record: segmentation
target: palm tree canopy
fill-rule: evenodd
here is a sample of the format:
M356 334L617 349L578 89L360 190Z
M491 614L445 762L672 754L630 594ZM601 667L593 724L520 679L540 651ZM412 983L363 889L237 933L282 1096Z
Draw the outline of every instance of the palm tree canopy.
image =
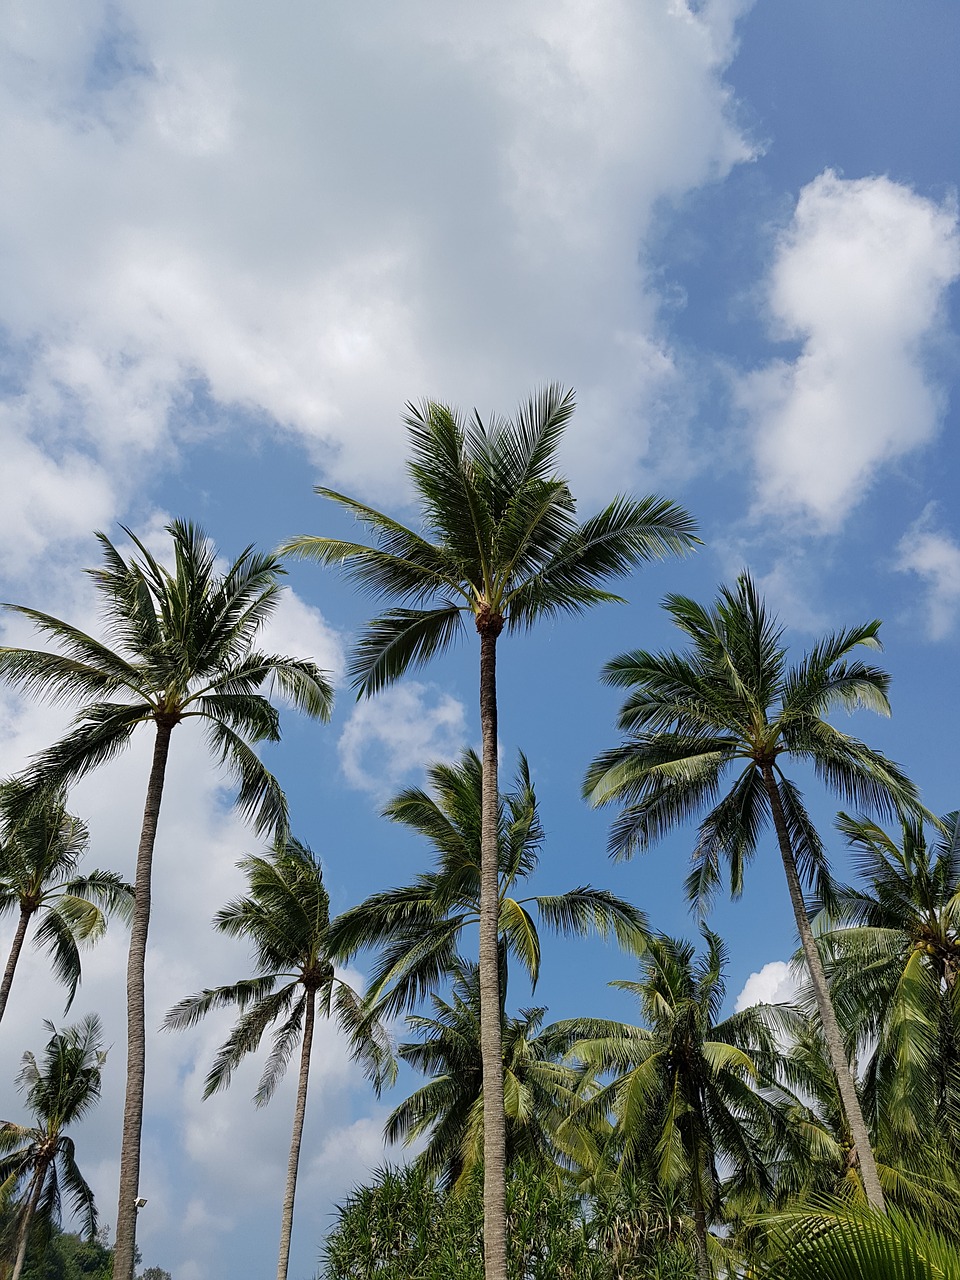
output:
M779 1055L775 1032L782 1027L775 1011L758 1005L720 1019L725 993L726 949L718 936L704 927L705 951L699 957L691 943L662 935L653 936L640 960L641 979L611 984L638 996L645 1025L633 1026L606 1019L579 1018L555 1024L553 1032L567 1040L567 1056L582 1063L593 1080L606 1077L585 1106L589 1115L613 1114L616 1123L611 1144L619 1154L619 1168L647 1170L663 1188L691 1186L707 1211L716 1211L720 1157L730 1162L740 1183L765 1188L768 1184L765 1161L774 1120L771 1098L761 1095L761 1085L775 1091Z
M331 946L343 960L365 946L380 948L371 981L370 998L380 1001L383 1009L393 1014L431 993L439 980L457 971L459 942L463 930L479 919L482 787L482 764L475 752L466 749L457 763L439 763L429 770L430 791L416 788L399 793L386 807L384 814L426 838L436 853L436 869L418 877L412 885L380 892L336 919L331 926ZM634 953L642 948L648 931L645 917L639 909L608 891L582 885L564 894L517 896L518 887L536 870L544 834L528 763L521 753L513 787L499 796L499 924L503 950L524 965L534 986L539 975L541 950L537 920L563 935L582 936L594 929L603 936L613 935Z
M102 1068L106 1060L99 1017L90 1014L79 1023L59 1033L49 1021L43 1024L51 1034L39 1063L32 1053L25 1053L18 1083L36 1123L31 1127L7 1121L0 1124L0 1185L9 1190L38 1179L41 1183L37 1212L43 1222L60 1221L62 1190L68 1194L72 1211L82 1217L85 1230L93 1237L97 1227L97 1214L93 1194L76 1164L74 1142L64 1130L80 1121L100 1098ZM27 1204L25 1197L20 1204L21 1216Z
M824 1201L779 1216L769 1223L773 1257L759 1272L763 1280L949 1280L960 1273L960 1251L956 1239L937 1234L927 1222L918 1222L894 1209L882 1214L854 1204Z
M51 954L55 976L67 986L69 1009L80 979L79 943L95 943L103 934L110 913L129 921L133 906L133 889L115 873L95 870L81 876L76 869L88 846L88 830L81 820L67 811L65 792L44 792L25 801L23 783L12 779L0 785L0 914L15 911L41 917L34 941Z
M178 1029L194 1025L213 1008L236 1007L241 1017L220 1049L206 1080L204 1097L229 1086L233 1071L247 1054L257 1051L266 1028L279 1022L255 1098L259 1106L269 1102L302 1035L308 993L312 993L323 1016L333 1016L349 1040L352 1052L378 1089L393 1080L395 1066L387 1034L351 986L336 975L329 943L329 900L319 860L305 844L289 837L276 841L266 856L248 856L238 864L248 877L248 893L227 904L214 918L214 926L226 935L247 939L253 950L254 974L249 978L186 998L167 1013L164 1028Z
M663 606L691 642L687 652L652 653L638 650L620 655L604 667L604 682L630 690L618 719L626 740L592 762L584 790L595 805L618 800L625 807L612 828L610 847L613 855L626 858L708 807L700 826L687 888L692 898L705 901L719 884L721 859L728 861L732 893L741 892L745 865L753 856L771 814L762 774L768 768L775 776L800 876L827 900L831 881L822 845L795 785L782 773L782 756L808 763L825 784L847 801L888 814L920 808L916 788L897 765L856 738L837 729L825 718L837 707L850 712L863 708L889 715L888 673L856 656L857 648L880 649L877 621L829 634L790 666L780 622L767 611L751 577L744 572L733 589L724 586L711 609L682 596L668 595ZM722 795L723 777L734 771L732 786Z
M312 661L262 652L254 647L257 635L277 606L284 569L277 557L245 549L224 573L218 570L216 552L197 525L177 520L166 527L173 544L173 567L164 566L134 534L126 529L135 553L126 559L103 533L98 533L104 564L89 571L100 597L104 640L98 640L64 621L23 605L3 605L29 619L56 647L54 651L0 647L0 676L23 690L57 703L82 704L70 732L35 758L24 776L29 785L62 788L122 750L139 723L150 722L171 726L189 718L202 718L214 755L230 768L238 784L238 807L263 832L286 822L286 805L278 784L252 751L250 743L279 740L279 715L261 689L269 685L306 715L327 719L333 692L325 674Z
M957 1122L960 1117L960 883L960 814L953 812L941 819L935 841L928 843L921 818L911 814L902 815L900 843L874 822L840 813L836 826L850 846L862 887L836 886L830 907L816 920L821 932L818 940L838 1014L853 1046L866 1052L868 1096L876 1125L889 1133L891 1143L923 1155L944 1142L958 1158Z
M619 599L596 584L648 560L689 551L697 542L694 522L685 511L662 497L617 498L597 515L579 524L570 488L556 471L556 454L575 405L573 393L552 384L531 397L512 420L495 417L485 423L475 411L468 420L448 405L427 401L406 407L410 451L409 472L423 519L423 532L416 532L379 511L328 488L315 490L353 514L374 536L375 545L303 535L286 542L280 551L341 566L372 596L399 602L372 621L354 656L350 674L361 694L371 695L444 649L460 634L466 614L482 625L524 630L543 616L580 612L594 604Z
M432 1016L408 1016L408 1025L420 1038L399 1044L398 1056L432 1078L392 1112L384 1129L387 1140L411 1143L426 1134L430 1137L418 1160L445 1185L459 1183L482 1159L482 1087L479 973L475 963L457 962L451 999L432 994ZM556 1143L558 1128L572 1110L576 1100L577 1072L560 1062L558 1049L549 1033L539 1034L546 1009L530 1008L503 1020L504 1088L509 1159L524 1158L549 1171L560 1156Z

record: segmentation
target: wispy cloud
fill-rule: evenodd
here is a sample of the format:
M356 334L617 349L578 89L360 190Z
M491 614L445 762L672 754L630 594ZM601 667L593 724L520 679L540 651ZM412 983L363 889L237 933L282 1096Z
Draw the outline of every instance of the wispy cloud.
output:
M954 631L960 611L960 546L950 534L935 526L935 510L930 506L905 533L897 548L896 566L900 571L916 573L926 585L925 599L927 631L931 640L943 640Z

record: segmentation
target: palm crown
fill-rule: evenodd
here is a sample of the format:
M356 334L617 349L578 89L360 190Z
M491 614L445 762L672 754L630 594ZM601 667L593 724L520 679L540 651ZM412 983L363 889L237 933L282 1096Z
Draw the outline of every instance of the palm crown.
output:
M85 851L89 836L84 822L67 811L64 793L45 792L26 806L22 799L23 784L12 780L0 786L0 913L19 911L19 923L0 989L0 1019L4 1012L23 941L32 918L39 914L40 922L33 940L50 951L55 975L68 989L67 1009L73 1001L81 976L79 944L96 942L104 933L107 913L115 912L129 920L133 905L133 889L115 873L96 870L78 876L77 866Z
M867 1096L878 1130L890 1135L892 1146L924 1156L943 1142L956 1154L960 1089L960 813L945 815L935 840L928 843L921 818L903 814L899 842L874 822L840 813L836 826L850 844L862 887L837 886L831 905L818 922L823 930L818 938L838 1015L853 1041L867 1052Z
M457 764L437 764L428 771L432 794L417 787L402 792L387 805L384 814L426 838L436 851L436 869L421 875L410 885L376 894L334 920L331 930L332 946L344 959L362 947L380 947L368 994L386 1013L396 1013L431 992L439 979L458 971L458 947L462 932L479 919L482 764L474 751L466 750ZM643 946L647 929L645 917L637 908L608 891L582 885L563 894L516 896L518 887L537 869L543 833L527 761L521 753L513 788L499 797L499 925L502 969L511 955L524 966L534 987L540 972L541 949L537 920L561 934L584 936L593 928L603 936L611 933L634 952ZM501 1000L505 999L505 983L502 979Z
M719 1208L721 1169L741 1187L768 1188L765 1158L775 1121L774 1107L759 1087L772 1085L779 1056L768 1010L751 1007L720 1019L725 993L726 950L718 936L705 928L706 951L698 957L692 944L663 935L653 935L641 960L641 981L615 981L614 985L637 995L646 1025L632 1026L605 1019L575 1019L556 1024L554 1031L567 1037L569 1053L588 1070L587 1080L606 1077L586 1104L581 1117L589 1123L611 1113L616 1123L606 1142L617 1153L621 1169L646 1171L663 1190L681 1189L693 1206L701 1274L710 1274L706 1267L707 1227ZM596 1159L610 1158L599 1149Z
M851 655L856 648L880 649L877 621L827 635L795 665L789 667L781 623L767 612L750 576L744 573L733 590L723 586L712 610L682 596L668 595L663 606L692 643L688 653L632 651L615 658L603 669L604 682L631 690L620 712L619 727L629 735L621 745L599 756L589 769L585 790L594 803L623 802L625 807L611 830L611 852L626 857L710 806L700 826L688 888L694 898L706 898L719 884L721 858L728 860L732 892L741 892L744 870L771 815L766 776L774 776L800 875L829 898L829 875L822 844L794 784L783 774L782 758L808 762L819 777L848 802L889 813L917 805L916 788L897 765L853 736L841 732L824 717L832 710L865 708L889 715L888 673ZM737 770L729 791L720 796L724 774Z
M35 1219L46 1227L60 1219L62 1191L67 1193L73 1211L80 1216L90 1237L97 1229L97 1213L93 1193L76 1164L74 1141L65 1130L78 1121L99 1101L102 1069L105 1062L99 1019L91 1014L76 1025L58 1033L49 1021L44 1023L50 1035L40 1063L31 1052L24 1054L19 1083L36 1123L29 1127L6 1121L0 1124L0 1181L6 1190L22 1185L25 1189L14 1217L17 1247L12 1280L17 1280L23 1268L28 1241Z
M429 1134L419 1161L446 1186L458 1183L479 1163L482 1151L482 1072L481 1068L478 970L476 965L458 961L454 970L455 980L450 1000L433 993L431 1016L408 1016L408 1025L420 1038L400 1044L399 1057L433 1078L392 1111L384 1131L388 1140L410 1142ZM576 1103L577 1072L558 1061L559 1051L549 1031L538 1035L546 1010L539 1007L521 1010L518 1017L505 1016L503 1027L504 1085L506 1103L508 1158L524 1158L538 1165L545 1176L556 1170L558 1128Z
M445 648L461 632L464 614L473 615L479 624L523 630L545 615L581 611L597 603L620 599L596 585L643 561L690 549L696 543L694 522L681 508L660 497L616 498L603 512L580 524L568 484L555 471L557 448L574 410L574 395L551 385L521 407L514 421L496 418L485 424L476 413L467 421L450 407L432 402L408 406L409 472L420 506L424 530L420 534L361 502L324 487L315 490L350 511L376 537L376 546L308 535L291 539L281 550L343 567L370 594L402 602L374 619L356 650L351 670L360 691L370 695Z
M246 549L223 575L217 569L215 552L197 526L177 520L167 527L173 541L174 566L168 569L127 529L138 555L126 560L103 533L97 534L105 563L90 572L102 602L105 643L61 620L23 605L4 606L27 618L58 646L59 652L0 647L0 677L50 701L82 704L72 732L34 759L26 780L60 788L119 753L139 724L149 722L168 728L190 718L202 718L212 750L233 772L239 785L237 805L263 831L286 821L285 802L280 788L252 751L248 743L279 740L279 713L258 690L270 682L302 712L326 719L333 696L327 679L312 661L259 652L254 639L277 605L283 568L275 557Z

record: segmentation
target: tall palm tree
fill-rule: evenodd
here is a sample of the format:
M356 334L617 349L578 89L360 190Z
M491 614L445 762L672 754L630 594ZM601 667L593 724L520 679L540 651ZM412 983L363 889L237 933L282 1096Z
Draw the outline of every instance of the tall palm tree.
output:
M31 1052L24 1054L19 1083L36 1123L31 1127L4 1120L0 1126L0 1184L9 1189L24 1188L16 1214L16 1253L10 1280L20 1280L32 1226L38 1219L47 1224L60 1221L61 1187L68 1195L74 1212L81 1215L85 1229L91 1237L96 1233L97 1215L94 1196L76 1164L74 1140L64 1131L83 1117L99 1101L102 1069L106 1058L102 1045L100 1022L96 1015L89 1015L78 1024L58 1033L50 1022L43 1023L50 1033L41 1064Z
M349 1039L353 1053L377 1086L394 1078L394 1065L386 1032L368 1012L360 996L335 973L329 949L329 898L323 883L320 863L306 846L288 836L278 840L266 856L249 856L238 864L248 877L249 893L229 903L214 917L215 928L228 935L243 938L253 944L255 976L186 998L168 1013L163 1026L176 1029L193 1025L212 1009L235 1006L241 1016L219 1052L206 1080L204 1098L229 1085L234 1068L250 1053L256 1051L268 1026L280 1022L255 1098L258 1107L271 1099L299 1039L301 1045L299 1078L282 1214L277 1278L286 1280L316 1014L336 1020Z
M859 740L838 730L825 717L832 710L865 708L889 715L887 673L851 655L857 647L879 648L877 621L826 636L794 666L788 666L782 625L768 613L750 576L744 573L733 590L723 586L712 610L682 596L668 596L664 606L692 644L689 652L653 654L639 650L617 657L604 668L604 681L631 691L620 712L619 727L629 735L619 746L601 755L590 767L584 790L595 803L622 801L625 806L612 831L611 851L625 857L711 805L700 825L688 890L703 901L719 883L721 860L728 860L733 895L741 891L745 866L755 854L762 833L772 819L803 951L870 1203L882 1208L883 1198L868 1135L804 899L803 882L814 883L822 899L829 900L829 870L821 842L795 784L784 774L780 760L786 756L808 764L830 788L852 803L889 813L918 808L916 788L896 765ZM731 769L737 771L731 789L721 796L723 776Z
M368 995L386 1015L395 1015L431 993L444 976L459 973L458 947L463 930L479 921L481 893L482 764L475 752L466 749L456 764L439 763L429 770L430 791L416 788L403 791L385 806L384 814L427 840L436 852L436 869L418 877L412 885L380 892L338 917L331 926L331 945L340 958L347 959L362 947L380 947ZM564 935L585 936L592 927L603 936L613 933L622 944L635 952L642 948L648 931L644 913L608 891L582 885L563 894L517 897L517 889L536 870L544 835L527 761L521 752L513 789L500 795L497 816L500 961L500 1000L504 1002L507 960L512 955L524 966L535 988L539 974L541 951L537 920Z
M103 566L89 571L101 596L105 643L61 620L23 605L5 605L28 619L57 646L56 652L0 647L0 678L55 702L80 703L72 730L35 758L24 776L26 792L60 789L121 752L139 724L151 724L156 732L137 857L134 910L127 973L127 1067L114 1272L116 1280L133 1280L145 1055L144 966L149 921L153 853L171 735L178 723L194 718L202 720L213 756L230 768L238 783L237 806L260 832L286 825L286 804L281 788L253 751L252 744L280 739L278 712L260 690L270 683L302 712L325 720L329 715L333 691L314 662L260 652L253 646L258 633L277 605L283 568L277 558L247 548L223 574L217 570L216 552L197 526L177 520L166 528L172 539L173 569L166 567L127 529L136 551L126 560L104 534L97 534L103 553Z
M67 1010L73 1001L81 975L79 943L95 943L106 929L107 913L117 913L129 921L133 908L133 890L115 873L95 870L85 875L76 875L77 866L87 847L88 831L79 818L67 812L65 793L43 793L25 808L21 798L22 783L11 781L0 785L0 913L18 911L18 922L0 986L0 1020L4 1014L20 954L32 920L39 915L39 925L33 940L51 953L54 973L68 990Z
M641 961L642 979L612 983L638 996L646 1026L632 1026L611 1020L577 1019L555 1025L554 1034L566 1033L571 1041L568 1052L595 1075L609 1077L587 1104L587 1112L615 1116L612 1144L618 1152L620 1171L644 1171L663 1191L682 1190L692 1206L699 1276L709 1280L708 1227L720 1212L720 1160L734 1171L736 1183L764 1190L769 1184L764 1161L773 1125L772 1105L758 1087L773 1084L778 1053L766 1010L757 1005L719 1020L725 993L726 952L719 936L704 928L706 951L698 958L692 944L663 935L652 937Z
M482 1160L482 1069L480 1043L479 977L475 963L458 962L451 999L432 994L432 1016L409 1015L408 1026L420 1038L399 1045L398 1056L432 1078L392 1112L384 1130L388 1141L412 1142L426 1134L430 1138L418 1159L443 1186L457 1186ZM522 1009L517 1017L505 1016L502 1029L508 1162L519 1158L538 1165L546 1177L564 1157L556 1142L560 1125L576 1105L577 1072L559 1061L559 1051L549 1034L540 1034L545 1008Z
M494 418L485 423L476 412L466 422L456 410L432 401L408 407L407 423L411 455L407 468L420 506L421 533L354 499L326 488L316 490L355 516L375 537L375 546L334 538L302 536L290 540L282 550L342 567L375 598L397 602L371 621L356 650L351 671L360 695L368 697L450 646L471 618L481 643L479 691L483 770L480 966L484 1084L484 1239L486 1280L506 1280L505 1147L498 979L497 706L496 655L500 633L526 629L543 617L582 612L595 604L618 599L598 585L646 560L689 550L695 542L693 521L682 509L659 497L617 498L599 514L579 524L568 483L556 472L555 461L562 434L574 411L574 394L550 385L521 406L514 421Z
M928 1151L935 1135L952 1149L951 1160L960 1172L960 991L960 814L954 812L942 818L936 841L928 843L920 816L902 815L900 842L874 822L840 813L836 826L851 848L862 887L836 886L829 911L821 912L819 943L837 1015L853 1041L870 1052L865 1079L875 1127L885 1127L896 1146Z

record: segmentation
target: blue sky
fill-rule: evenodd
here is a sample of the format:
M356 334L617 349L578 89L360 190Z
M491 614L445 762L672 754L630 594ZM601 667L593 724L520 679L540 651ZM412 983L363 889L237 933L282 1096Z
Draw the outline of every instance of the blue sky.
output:
M955 808L956 641L960 608L960 538L955 503L960 247L956 214L959 21L951 0L778 3L742 0L563 3L284 5L17 0L0 16L3 293L0 297L0 595L97 626L83 567L97 560L91 530L129 524L159 547L170 516L199 520L226 556L299 533L343 531L342 516L311 493L317 482L350 491L407 519L402 403L426 397L507 413L537 384L558 379L579 394L562 461L584 516L618 490L666 492L697 515L706 546L692 559L649 568L622 585L629 602L501 644L501 735L506 773L522 747L533 767L547 835L539 883L546 892L589 881L632 897L663 930L694 930L682 893L690 831L625 866L606 859L608 815L580 803L580 780L593 753L613 744L617 696L597 683L601 665L620 650L675 643L657 603L668 590L704 598L748 564L800 650L821 630L882 617L894 717L859 716L850 727L908 767L936 812ZM220 1098L200 1103L202 1080L226 1024L212 1022L197 1033L150 1042L141 1242L145 1258L184 1280L216 1280L272 1265L292 1104L289 1088L256 1113L254 1065ZM391 791L421 780L426 763L477 742L475 646L467 644L396 691L359 708L344 685L329 728L286 719L284 744L268 754L290 797L295 830L323 856L335 910L420 871L427 852L377 817ZM242 975L247 958L208 930L211 914L240 887L234 862L255 847L197 742L179 729L159 837L149 996L154 1021L183 994ZM290 1275L310 1277L334 1201L384 1157L378 1130L398 1095L376 1104L330 1034L318 1046ZM789 908L772 848L765 846L741 903L718 902L711 918L731 949L729 993L773 991L794 944ZM122 1074L124 938L118 930L90 955L75 1013L99 1009L113 1044L104 1104L78 1135L106 1222L113 1222ZM369 606L333 573L297 564L269 643L340 671ZM93 833L91 864L132 869L149 745L144 741L73 794ZM633 1012L605 983L631 974L629 962L601 942L548 944L537 998L555 1015ZM23 1049L40 1047L42 1017L59 1020L63 1002L31 954L16 982L0 1040L0 1110L20 1117L13 1081ZM63 728L62 714L0 691L0 770L11 773ZM828 832L835 807L810 784L811 806ZM4 623L6 643L30 642L20 623ZM512 1004L531 1002L517 977Z

